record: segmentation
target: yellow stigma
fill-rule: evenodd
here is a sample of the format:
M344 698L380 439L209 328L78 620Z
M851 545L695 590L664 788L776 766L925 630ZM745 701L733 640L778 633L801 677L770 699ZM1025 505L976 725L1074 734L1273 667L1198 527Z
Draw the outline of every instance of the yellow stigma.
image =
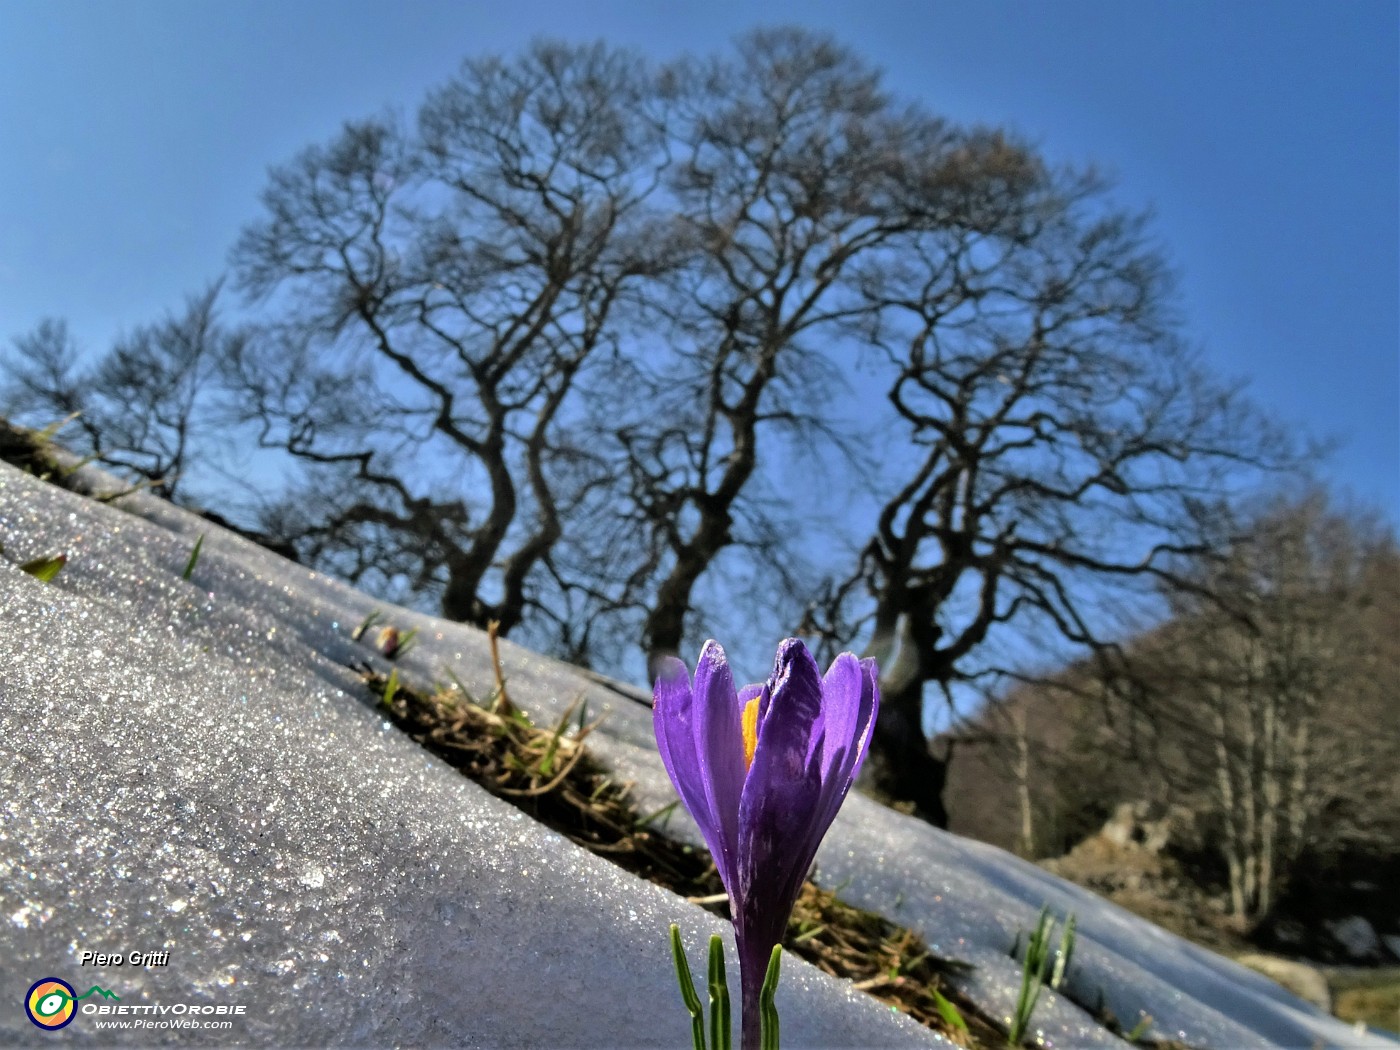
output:
M759 697L754 697L745 706L742 713L742 729L746 767L746 771L751 767L756 747L757 740L759 705Z

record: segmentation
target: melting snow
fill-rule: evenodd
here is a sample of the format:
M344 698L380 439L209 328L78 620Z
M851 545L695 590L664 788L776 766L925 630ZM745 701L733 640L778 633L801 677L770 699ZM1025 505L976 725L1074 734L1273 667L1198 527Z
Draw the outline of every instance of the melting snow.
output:
M142 493L108 507L0 467L0 898L1 1000L16 1005L41 977L112 989L126 1006L181 1003L246 1007L227 1031L201 1032L198 1041L271 1045L680 1046L690 1042L665 943L666 924L679 921L694 958L721 920L580 850L434 760L376 714L347 662L379 660L349 634L373 607L422 641L399 665L406 680L429 682L449 667L464 681L490 687L490 660L480 631L387 606ZM1156 1034L1200 1047L1392 1045L1333 1020L1261 977L1168 934L1007 854L852 798L818 857L819 881L919 932L941 953L976 964L968 989L993 1014L1009 1014L1020 975L1006 951L1044 903L1080 916L1071 990L1130 1021L1150 1013ZM630 690L505 643L512 697L544 721L558 716L581 691L606 719L591 743L635 788L640 806L658 808L674 797L651 740L650 712ZM866 996L789 956L779 996L786 1046L937 1046L944 1041ZM1042 1046L1100 1046L1119 1042L1067 998L1046 991L1032 1025ZM79 1014L69 1033L133 1045L187 1040L182 1030L96 1030L96 1016ZM80 952L169 952L166 967L79 965ZM15 566L63 550L70 560L53 583L40 583ZM31 1041L35 1030L20 1010L0 1010L0 1042ZM198 534L207 534L192 582L180 577ZM694 835L682 813L671 830Z

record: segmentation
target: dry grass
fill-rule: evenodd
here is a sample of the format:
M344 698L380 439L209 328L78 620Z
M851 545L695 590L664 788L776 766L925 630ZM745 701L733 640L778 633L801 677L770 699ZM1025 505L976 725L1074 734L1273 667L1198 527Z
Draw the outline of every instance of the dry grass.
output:
M65 470L55 454L52 443L45 434L14 425L0 416L0 460L7 462L34 476L66 488L72 488L69 471Z
M1327 975L1333 992L1334 1013L1339 1019L1352 1023L1361 1022L1370 1027L1400 1035L1400 968L1391 967L1372 971L1332 971Z

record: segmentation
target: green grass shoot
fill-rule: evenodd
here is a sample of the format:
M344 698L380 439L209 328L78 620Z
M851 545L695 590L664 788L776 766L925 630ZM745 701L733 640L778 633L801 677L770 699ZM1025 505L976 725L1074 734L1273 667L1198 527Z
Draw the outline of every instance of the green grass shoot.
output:
M760 995L761 1034L760 1039L762 1050L779 1050L780 1028L779 1017L775 1002L776 991L779 982L782 945L775 945L772 951Z
M1022 1043L1027 1031L1042 988L1048 983L1052 989L1058 990L1065 977L1072 958L1076 937L1077 919L1072 911L1066 916L1058 948L1054 955L1053 971L1050 967L1050 942L1056 923L1050 912L1049 905L1041 908L1035 927L1029 934L1022 966L1022 980L1014 1014L1007 1038L1013 1045ZM1013 959L1018 953L1021 936L1019 931L1012 949Z
M81 412L76 411L61 419L54 421L40 430L33 432L36 438L44 442L49 442L65 427L80 416Z
M53 557L34 559L20 565L21 570L41 581L46 582L52 581L65 565L67 558L66 554L60 554Z
M669 817L675 810L679 803L679 798L666 804L649 814L641 818L638 822L638 826L646 826L657 820L661 820L663 828L665 825L665 819Z
M1125 1036L1126 1041L1130 1043L1135 1043L1141 1040L1145 1036L1153 1021L1153 1017L1148 1014L1144 1014L1138 1022Z
M1008 1033L1008 1042L1018 1046L1024 1040L1044 982L1049 958L1049 939L1055 923L1047 906L1042 907L1035 928L1028 937L1022 968L1022 980L1012 1021Z
M953 1003L946 998L935 988L930 987L930 992L940 1016L950 1027L965 1034L969 1031L968 1025L961 1013Z
M794 943L801 943L821 935L827 928L825 924L815 924L798 935L794 939Z
M185 580L190 580L199 559L205 534L201 533L198 537L181 576Z
M693 1050L706 1050L704 1018L703 1008L695 989L681 939L678 924L671 924L669 928L670 940L673 960L683 1000L692 1020L692 1030Z
M710 1001L711 1036L711 1050L732 1050L731 1011L724 961L723 941L719 935L712 935L709 948L708 986Z
M540 759L538 768L541 775L548 777L553 775L554 767L554 760L565 728L572 714L572 710L566 710L557 722L544 754Z
M361 640L370 629L384 618L382 612L378 609L372 609L352 632L352 639L357 641Z
M1071 912L1066 917L1059 947L1056 953L1049 984L1052 989L1059 990L1066 976L1073 954L1076 935L1076 915Z

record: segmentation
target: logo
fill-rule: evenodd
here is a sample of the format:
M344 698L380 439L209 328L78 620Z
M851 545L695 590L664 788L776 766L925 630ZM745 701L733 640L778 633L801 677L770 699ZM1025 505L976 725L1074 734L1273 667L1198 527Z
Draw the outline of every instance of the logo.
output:
M51 977L35 982L30 988L25 999L26 1014L35 1025L45 1030L56 1030L64 1027L72 1021L75 1013L77 1000L96 994L106 999L121 999L115 993L95 985L81 995L77 995L73 987L61 979Z

